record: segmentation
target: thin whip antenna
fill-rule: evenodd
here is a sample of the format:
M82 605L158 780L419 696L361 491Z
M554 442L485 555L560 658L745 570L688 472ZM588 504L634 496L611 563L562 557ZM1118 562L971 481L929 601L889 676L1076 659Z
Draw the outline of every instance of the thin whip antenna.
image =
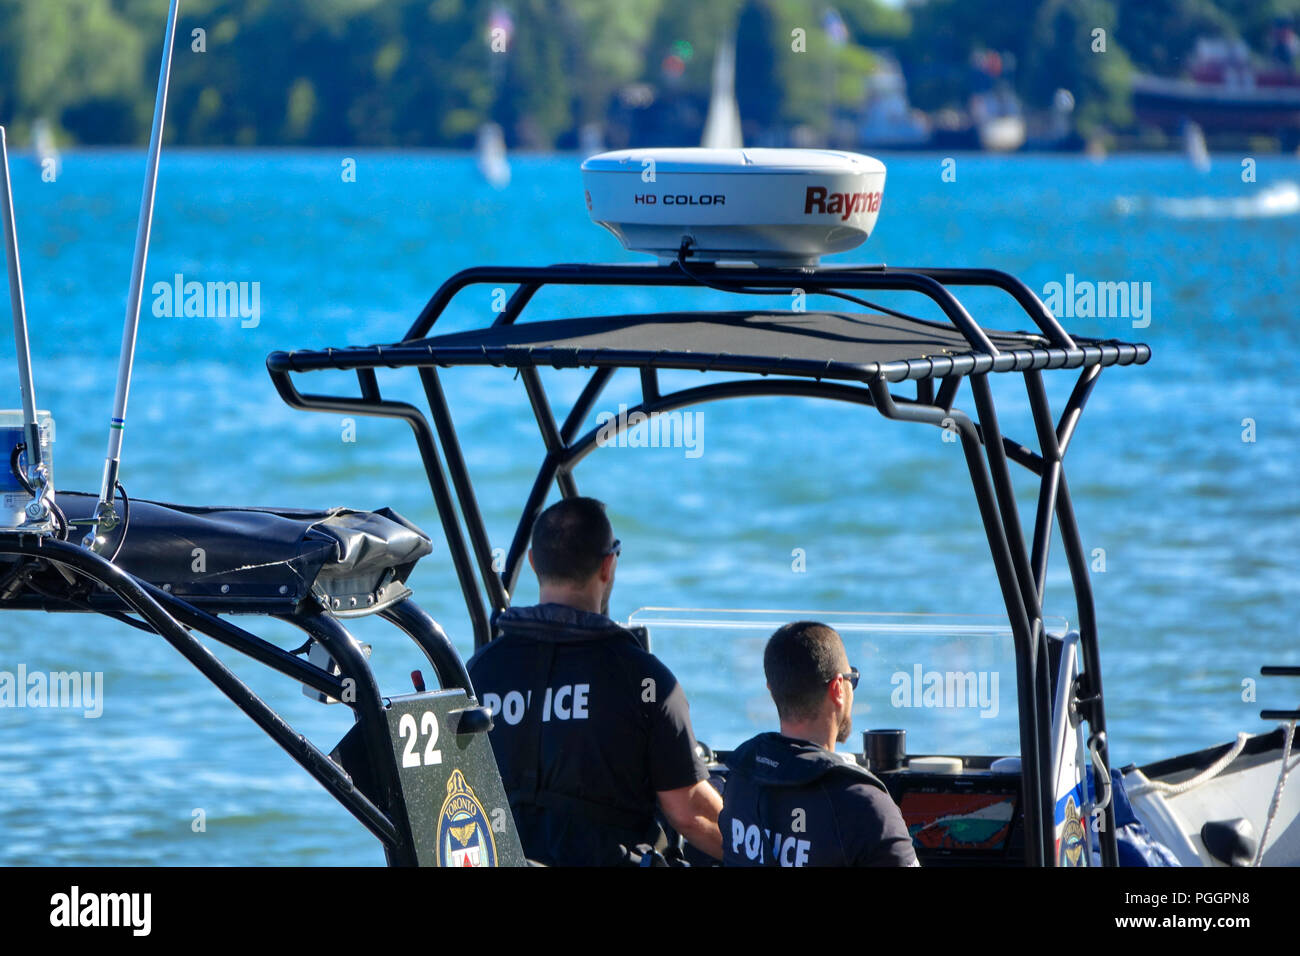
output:
M28 478L35 490L34 500L28 507L28 517L34 521L45 520L49 513L46 503L47 474L42 459L39 426L37 420L35 395L17 239L16 224L13 207L5 130L0 126L0 214L3 224L20 391L24 423Z
M113 500L119 472L127 403L134 358L156 187L156 183L179 0L171 0L164 41L142 198L126 312L113 410L110 422L108 446L100 498L95 513L95 523L83 541L83 546L94 549L104 544L100 532L112 530L119 523Z

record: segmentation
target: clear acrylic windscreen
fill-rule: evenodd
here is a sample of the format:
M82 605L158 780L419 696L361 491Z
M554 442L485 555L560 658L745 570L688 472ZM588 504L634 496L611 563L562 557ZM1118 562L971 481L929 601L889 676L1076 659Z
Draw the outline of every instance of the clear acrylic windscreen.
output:
M853 707L853 732L841 751L862 752L862 730L904 727L908 755L1016 755L1020 754L1014 642L1007 620L998 617L927 614L889 614L795 610L711 610L648 607L635 611L626 623L648 628L652 650L680 679L688 696L696 736L716 750L729 750L756 733L778 729L776 711L766 688L762 659L766 641L780 625L797 620L815 620L832 626L843 638L850 664L862 672ZM1068 626L1063 619L1047 619L1047 632L1062 635Z

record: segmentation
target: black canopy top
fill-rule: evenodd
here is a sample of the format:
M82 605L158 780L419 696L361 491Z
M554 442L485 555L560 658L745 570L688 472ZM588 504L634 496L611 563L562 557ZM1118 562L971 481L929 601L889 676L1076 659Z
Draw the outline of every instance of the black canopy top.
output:
M1041 333L983 330L998 354L974 348L957 327L882 313L767 311L678 312L572 318L499 325L391 345L272 354L270 367L296 371L329 368L395 367L416 365L453 366L561 367L592 366L665 368L783 374L860 382L880 377L890 381L1030 369L1142 364L1150 358L1147 345L1074 337L1075 348L1053 347Z

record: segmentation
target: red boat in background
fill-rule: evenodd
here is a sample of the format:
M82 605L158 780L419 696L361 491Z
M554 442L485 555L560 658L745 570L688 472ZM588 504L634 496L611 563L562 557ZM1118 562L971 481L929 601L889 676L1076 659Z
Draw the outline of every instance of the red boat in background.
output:
M1140 74L1134 79L1133 102L1139 122L1175 132L1188 122L1197 123L1208 134L1276 135L1286 152L1300 147L1300 39L1291 25L1278 25L1270 37L1270 58L1264 66L1256 62L1242 39L1204 38L1198 40L1187 78L1176 79Z

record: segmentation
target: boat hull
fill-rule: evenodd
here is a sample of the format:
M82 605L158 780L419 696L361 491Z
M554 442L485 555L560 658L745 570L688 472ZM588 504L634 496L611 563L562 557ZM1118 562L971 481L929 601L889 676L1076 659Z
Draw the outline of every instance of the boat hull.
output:
M1244 865L1245 859L1226 860L1207 848L1207 839L1218 848L1213 829L1223 833L1229 822L1246 820L1236 828L1245 836L1240 849L1251 858L1264 834L1282 767L1285 737L1281 728L1270 733L1246 738L1238 744L1225 744L1123 771L1126 790L1135 810L1155 839L1167 845L1183 866L1211 866ZM1292 779L1290 787L1284 787L1267 834L1260 866L1300 866L1300 789ZM1286 760L1292 774L1300 759L1293 748ZM1240 746L1239 752L1224 762Z

